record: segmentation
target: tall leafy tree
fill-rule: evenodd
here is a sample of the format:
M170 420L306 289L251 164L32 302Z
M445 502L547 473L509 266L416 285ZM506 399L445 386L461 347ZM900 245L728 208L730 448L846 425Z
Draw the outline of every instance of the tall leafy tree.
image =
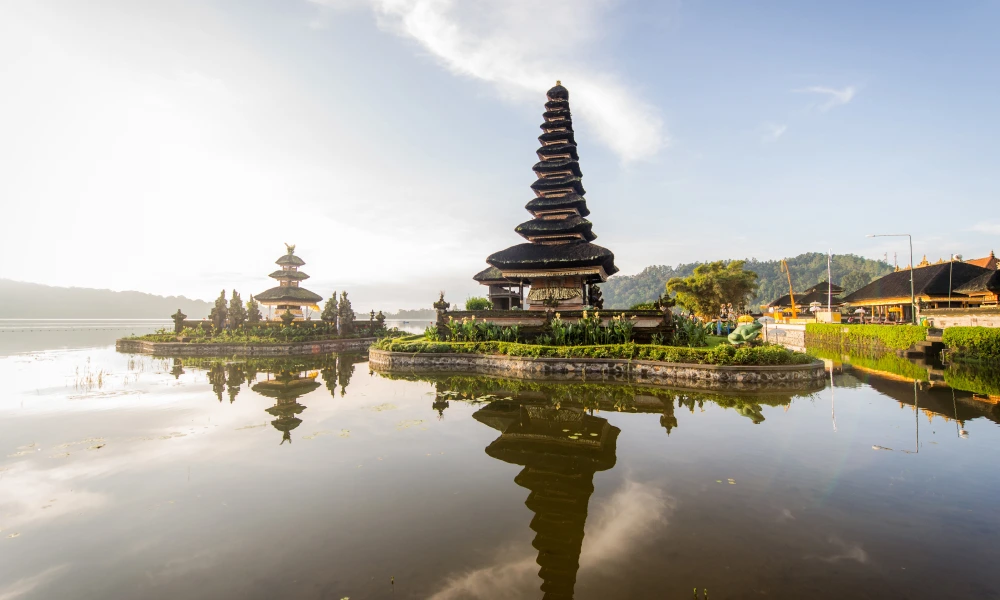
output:
M348 296L347 291L342 291L338 308L338 314L340 318L340 328L342 333L353 333L355 314Z
M258 324L263 318L259 305L252 295L246 304L246 321L250 324Z
M214 306L210 313L210 319L217 330L220 330L224 328L226 324L228 316L227 300L226 299L225 290L222 290L219 298L215 301Z
M335 290L332 295L328 299L325 304L321 316L321 320L327 323L335 323L337 318L339 306L337 293Z
M871 277L863 271L857 270L845 274L841 281L841 286L844 290L844 295L846 295L854 292L871 282Z
M724 305L730 304L736 308L743 308L756 292L758 275L754 272L744 269L745 261L717 261L700 265L694 269L693 274L687 277L672 277L666 284L666 290L676 295L677 304L703 317L715 317Z
M242 327L247 320L248 314L246 309L238 292L234 289L230 300L228 312L229 323L234 327Z

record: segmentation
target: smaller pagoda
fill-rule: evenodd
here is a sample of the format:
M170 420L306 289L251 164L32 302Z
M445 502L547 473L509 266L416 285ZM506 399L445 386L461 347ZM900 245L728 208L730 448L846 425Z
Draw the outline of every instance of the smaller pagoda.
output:
M279 320L284 313L290 312L295 319L304 319L303 307L319 311L318 303L322 300L321 296L300 286L300 282L308 278L307 274L298 269L306 263L295 254L295 245L285 244L287 252L275 261L281 268L268 275L278 281L279 285L254 296L255 300L260 304L268 307L268 320Z

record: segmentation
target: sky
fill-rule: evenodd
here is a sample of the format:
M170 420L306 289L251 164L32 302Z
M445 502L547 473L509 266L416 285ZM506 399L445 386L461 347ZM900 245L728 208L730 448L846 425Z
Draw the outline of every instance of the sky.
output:
M346 288L356 309L427 308L442 289L453 302L483 293L470 277L485 267L485 256L522 241L513 228L525 220L545 91L559 79L568 88L596 243L613 250L622 275L653 265L734 258L773 259L829 250L909 263L907 238L866 238L868 233L911 233L916 258L981 257L1000 248L1000 112L1000 2L755 2L584 0L35 0L0 4L0 278L211 299L225 287L249 296L274 285L268 276L287 241L306 262L307 287L324 296Z

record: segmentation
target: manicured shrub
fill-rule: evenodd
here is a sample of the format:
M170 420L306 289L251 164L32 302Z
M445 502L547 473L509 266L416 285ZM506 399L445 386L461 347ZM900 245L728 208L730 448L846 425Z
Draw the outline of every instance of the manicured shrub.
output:
M736 348L728 345L720 345L710 349L633 344L619 344L578 346L552 346L494 341L470 342L439 342L419 340L382 339L373 346L377 349L405 353L461 353L526 357L579 358L603 358L637 360L651 360L684 364L751 365L772 365L805 364L812 360L809 356L774 345Z
M926 340L928 328L924 326L904 325L853 325L809 323L806 327L806 342L870 348L881 348L891 350L905 350L917 342Z
M991 362L1000 361L1000 329L983 327L951 327L943 330L943 341L955 358L961 360L984 361Z

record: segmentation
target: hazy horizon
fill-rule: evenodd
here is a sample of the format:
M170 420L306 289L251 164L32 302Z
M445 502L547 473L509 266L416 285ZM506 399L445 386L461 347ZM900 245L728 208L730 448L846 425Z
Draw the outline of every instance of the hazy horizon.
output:
M0 278L50 285L136 291L211 300L224 288L249 296L274 285L267 275L288 242L306 262L304 286L324 296L347 289L355 306L389 310L429 306L442 288L453 303L485 291L471 279L491 253L522 241L513 228L525 219L545 90L559 78L569 90L596 243L612 250L623 275L652 265L747 257L767 260L826 250L909 263L906 238L865 238L865 233L913 233L915 260L984 256L997 247L1000 219L981 210L995 202L998 122L992 116L1000 75L983 67L1000 53L995 30L1000 4L985 2L956 5L847 2L824 6L658 3L603 0L547 3L428 0L311 0L244 2L180 0L167 3L41 1L0 7L1 159L7 168L0 184L7 226L0 242Z

